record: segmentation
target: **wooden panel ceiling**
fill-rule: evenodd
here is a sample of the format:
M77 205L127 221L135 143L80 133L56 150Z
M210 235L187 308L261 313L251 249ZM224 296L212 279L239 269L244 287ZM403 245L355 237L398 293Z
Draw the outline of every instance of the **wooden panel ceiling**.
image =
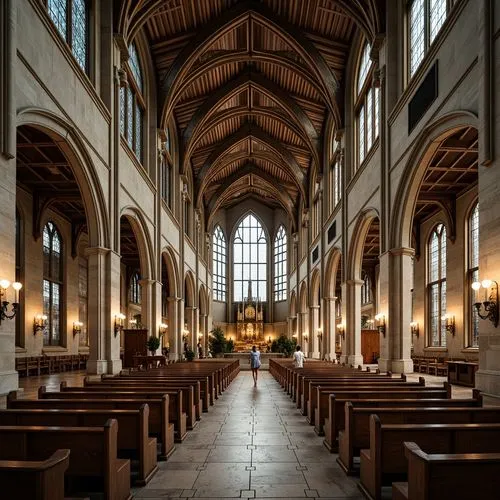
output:
M165 0L123 0L119 28L127 40L143 28L149 41L160 87L160 128L173 116L181 139L181 172L192 169L196 188L196 204L209 203L213 193L243 165L253 164L282 183L295 205L300 192L308 205L306 184L311 167L318 166L321 155L321 136L330 113L339 127L342 105L335 93L340 82L344 81L345 66L356 30L361 30L371 43L378 34L383 32L383 14L380 0L359 0L355 3L344 0ZM249 138L253 124L259 128L261 137L266 136L268 159L261 165L252 156L253 149L246 148L247 157L234 160L231 156L237 151L230 139L246 128ZM213 162L217 162L216 175L205 177ZM255 187L249 188L241 194L258 195ZM275 152L280 149L288 152L285 159ZM284 175L283 163L292 165ZM231 154L223 154L226 145Z

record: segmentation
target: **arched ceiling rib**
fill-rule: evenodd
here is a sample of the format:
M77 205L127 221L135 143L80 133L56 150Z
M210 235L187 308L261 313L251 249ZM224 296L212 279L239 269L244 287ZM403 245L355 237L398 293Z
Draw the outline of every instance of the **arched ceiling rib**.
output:
M142 29L149 44L159 83L158 125L161 130L167 121L176 123L182 173L193 174L196 206L205 205L207 216L213 210L235 203L237 196L255 198L275 206L282 206L296 218L299 196L309 206L307 183L312 171L321 171L323 131L328 120L337 128L342 127L343 93L336 94L345 79L344 71L356 30L372 43L380 36L383 29L383 2L379 0L122 0L117 20L118 43L126 47Z

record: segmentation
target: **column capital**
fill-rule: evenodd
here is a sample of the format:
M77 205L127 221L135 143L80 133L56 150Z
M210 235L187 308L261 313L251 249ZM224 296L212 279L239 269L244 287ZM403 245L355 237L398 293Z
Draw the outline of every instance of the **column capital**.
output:
M137 282L142 286L148 285L152 285L159 282L155 281L157 280L153 280L148 278L143 278L145 279L141 279Z
M320 305L310 305L309 308L312 309L320 309Z
M180 298L179 297L175 297L171 296L172 297L167 297L167 302L176 302L180 301Z
M188 310L192 310L194 311L198 309L196 306L185 306L185 309Z
M326 297L323 297L323 301L324 300L327 302L335 301L339 299L338 298L337 296L329 297L330 296Z
M364 284L364 281L362 280L354 279L352 280L346 280L346 282L344 282L348 285L355 286L357 285L360 286Z
M415 249L411 248L403 247L399 248L396 248L388 250L390 254L394 256L407 256L411 257L415 255Z
M86 256L97 255L105 255L112 251L108 248L102 247L87 247L89 248L85 248L84 252Z

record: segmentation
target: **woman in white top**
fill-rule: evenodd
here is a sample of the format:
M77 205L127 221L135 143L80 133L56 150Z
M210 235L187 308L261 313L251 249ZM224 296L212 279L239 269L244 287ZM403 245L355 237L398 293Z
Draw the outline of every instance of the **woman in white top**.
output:
M258 351L256 346L254 345L251 352L250 353L250 361L253 378L254 382L254 386L257 386L258 372L259 367L260 369L261 363L261 358L260 351Z
M304 359L305 357L301 349L300 345L297 345L296 350L293 355L294 360L294 364L296 368L303 368Z

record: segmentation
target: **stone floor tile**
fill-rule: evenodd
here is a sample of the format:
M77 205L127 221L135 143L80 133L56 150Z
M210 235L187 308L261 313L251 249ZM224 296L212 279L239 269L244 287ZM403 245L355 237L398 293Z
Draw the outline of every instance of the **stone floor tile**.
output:
M185 489L192 489L194 484L198 477L202 472L187 470L177 470L174 472L170 470L159 470L145 487L147 489L151 489L155 490L160 489L180 488Z
M297 457L293 450L289 450L287 446L258 445L253 452L252 457L252 463L254 464L270 462L273 463L280 462L284 462L297 463Z
M211 450L201 448L194 446L190 446L186 443L185 445L179 446L169 459L170 463L178 462L197 463L204 463L206 460Z
M207 463L244 463L251 464L252 451L247 448L247 446L241 445L236 445L232 446L217 446L211 450L207 458Z
M302 471L297 471L296 467L297 463L255 463L256 470L251 473L251 484L252 488L264 485L282 485L280 484L292 485L296 484L301 485L305 485L306 481Z

